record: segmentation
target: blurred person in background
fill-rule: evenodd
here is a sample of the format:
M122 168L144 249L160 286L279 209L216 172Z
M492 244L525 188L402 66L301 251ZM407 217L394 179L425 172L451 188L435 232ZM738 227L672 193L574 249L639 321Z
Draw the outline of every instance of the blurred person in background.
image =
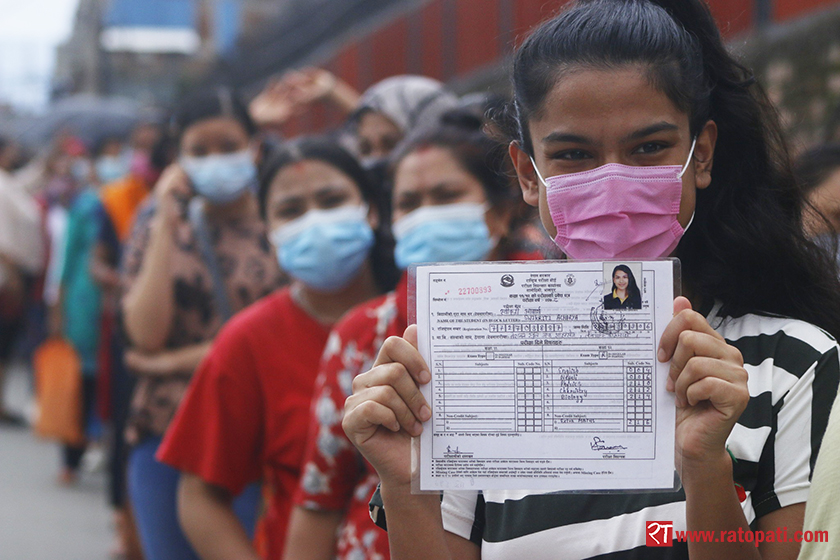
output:
M99 234L90 265L93 276L102 291L102 322L97 395L99 415L109 423L110 434L108 466L109 470L109 502L114 509L115 543L112 549L113 556L123 555L131 560L142 557L137 540L136 528L126 494L126 471L127 451L124 435L135 378L127 372L123 361L124 337L118 315L120 288L119 264L138 209L150 194L162 170L171 163L173 156L173 142L155 123L141 123L132 131L127 148L118 151L115 143L97 159L97 169L100 177L109 177L121 170L123 174L114 180L103 179L104 185L100 191L101 205L97 221ZM102 161L106 158L115 157L112 162L103 166Z
M478 116L458 114L445 115L442 124L414 134L396 149L393 160L393 229L397 239L395 257L400 270L419 262L449 261L545 259L545 255L534 247L517 245L514 233L518 192L511 180L513 170L504 147L481 132L482 121ZM343 401L350 394L353 378L369 367L386 337L402 335L408 324L407 300L408 276L405 272L395 290L350 311L333 329L323 357L311 407L302 478L294 496L295 505L289 525L285 559L385 559L389 557L387 534L376 528L369 516L368 502L379 481L375 471L351 444L341 428Z
M130 160L131 154L126 148L124 140L118 137L109 137L100 141L95 153L94 169L97 180L99 184L104 186L122 178L127 175L130 167Z
M360 95L347 84L328 71L315 67L287 73L279 79L271 82L250 104L250 111L257 123L274 130L282 130L282 125L291 117L302 112L310 104L321 101L348 115L347 129L350 133L350 142L373 181L381 191L378 210L385 226L390 224L390 188L386 183L387 156L405 136L418 127L436 125L443 113L458 106L458 98L439 81L424 76L404 75L389 77L373 85Z
M22 331L31 289L35 279L44 269L45 250L40 207L26 189L15 172L20 165L21 155L18 146L8 138L0 137L0 424L23 424L23 419L11 413L5 408L4 395L4 374L16 342Z
M331 327L352 307L392 288L396 280L391 240L378 232L377 192L356 159L332 139L308 138L288 142L264 164L261 174L260 203L280 265L291 276L291 284L236 316L217 337L210 354L197 372L189 392L162 445L159 459L183 471L178 509L183 527L204 560L259 557L247 536L236 523L230 500L250 482L265 474L269 497L262 532L265 558L281 559L289 513L301 470L308 415L318 365Z
M197 366L207 354L214 337L229 317L280 286L282 279L276 260L266 241L264 224L260 219L255 191L257 183L256 147L252 141L255 128L242 102L228 89L199 92L183 100L173 118L178 130L178 162L163 171L152 197L137 216L125 253L122 282L125 293L122 299L123 321L130 348L125 355L126 367L137 375L126 438L133 447L128 458L128 489L146 560L198 558L179 527L175 500L180 472L155 460L154 455ZM251 484L235 502L235 508L247 533L253 532L260 488Z
M61 335L71 343L80 359L83 379L82 402L83 407L81 432L97 443L101 435L101 420L97 412L97 384L100 367L99 359L102 337L102 290L93 273L92 259L99 239L102 207L99 195L100 186L106 179L122 172L118 166L111 165L123 152L123 142L117 138L104 138L95 149L95 160L80 155L73 163L73 175L78 185L84 185L69 208L58 300L54 310L58 317L53 319ZM75 482L80 464L88 445L87 440L79 445L64 445L63 467L59 477L60 483L69 484ZM102 453L98 447L91 449L91 453Z

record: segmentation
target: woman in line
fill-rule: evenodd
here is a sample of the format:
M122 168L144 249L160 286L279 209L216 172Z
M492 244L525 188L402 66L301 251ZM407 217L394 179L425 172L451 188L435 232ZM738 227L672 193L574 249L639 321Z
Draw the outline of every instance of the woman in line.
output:
M513 75L517 120L510 150L526 202L539 207L544 227L570 258L609 260L650 259L672 255L681 258L684 296L674 300L674 316L659 342L658 360L672 364L664 387L675 394L677 420L675 450L681 466L682 491L662 494L583 495L497 491L413 495L410 490L409 443L432 414L416 385L430 382L429 369L416 349L416 327L386 341L372 369L356 378L345 408L344 429L381 476L381 487L372 504L373 515L386 523L393 558L552 558L795 559L800 545L793 542L676 542L655 552L645 547L646 520L671 520L675 531L801 530L810 477L839 380L838 345L828 333L840 334L840 288L833 259L805 237L802 228L802 194L795 184L775 113L748 72L728 55L708 8L699 0L594 0L577 2L535 31L516 52Z
M387 536L374 526L368 514L368 501L378 482L375 470L358 454L341 429L343 403L351 391L352 379L370 366L385 338L401 334L407 326L407 276L405 272L395 291L357 307L332 330L316 384L302 476L290 523L285 557L289 559L382 559L388 558ZM545 258L536 248L515 243L511 209L516 207L516 192L510 180L513 171L503 146L482 135L480 118L444 119L446 123L408 138L395 152L392 162L394 189L393 228L397 236L396 263L403 269L414 263L435 261L522 260Z
M237 315L216 338L212 350L199 369L188 394L162 446L158 458L183 472L179 497L179 516L183 527L202 559L259 558L247 535L236 522L230 500L249 483L264 476L269 501L260 533L266 558L281 558L292 496L299 479L312 392L319 363L330 329L348 309L393 287L392 244L377 232L378 218L375 211L376 193L358 162L335 142L324 139L304 139L287 144L266 162L261 173L260 203L280 265L292 278L291 284Z
M126 437L132 448L128 461L128 491L147 560L197 558L177 522L176 497L179 472L153 459L155 453L198 364L208 352L213 339L231 313L243 308L280 286L283 278L267 244L255 194L257 175L252 138L254 128L242 103L226 89L210 93L202 92L184 101L174 118L179 130L179 160L164 171L149 202L139 213L125 251L123 282L126 291L122 300L124 327L130 346L125 355L126 367L138 376L132 402ZM238 502L240 518L248 529L253 531L260 489L254 485Z
M628 266L622 264L615 267L612 274L613 283L610 293L606 294L603 299L604 309L610 310L615 309L641 309L641 294L632 271Z

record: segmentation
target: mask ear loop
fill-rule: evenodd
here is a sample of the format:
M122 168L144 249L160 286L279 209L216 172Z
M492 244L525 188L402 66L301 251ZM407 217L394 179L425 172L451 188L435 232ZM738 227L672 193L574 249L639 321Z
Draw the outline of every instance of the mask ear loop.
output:
M691 162L695 148L696 144L696 136L692 143L688 157L677 178L682 178Z
M692 160L692 159L696 144L696 136L692 143L688 158L686 162L678 176L681 179L685 173ZM683 229L683 233L688 230L692 223L696 214L696 209L692 214L688 224Z
M548 186L545 180L542 176L538 169L533 157L534 156L529 156L529 158L532 164L534 170L540 182L546 187L548 187Z

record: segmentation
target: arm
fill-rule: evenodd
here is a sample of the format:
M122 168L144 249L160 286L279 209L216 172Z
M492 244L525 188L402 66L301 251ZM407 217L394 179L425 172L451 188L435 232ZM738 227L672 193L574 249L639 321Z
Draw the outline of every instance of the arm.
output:
M306 509L300 506L295 506L292 510L287 532L284 556L285 560L331 560L335 555L335 548L336 534L344 515L344 511L322 511Z
M260 560L250 540L238 520L231 506L232 498L229 492L219 487L206 482L194 474L182 472L178 495L178 515L183 530L196 551L203 560Z
M164 351L154 354L147 354L134 350L128 350L125 355L125 363L133 371L141 376L161 377L176 374L192 374L198 367L210 351L212 345L212 341L205 342L169 351Z
M156 187L157 208L154 216L151 220L148 243L145 250L137 277L122 301L125 329L134 346L145 352L152 353L162 350L170 332L174 313L174 293L171 275L171 258L175 247L174 232L180 212L177 192L189 192L188 178L178 166L171 166L164 173Z
M431 379L428 367L417 350L416 326L409 326L403 338L390 337L383 345L372 370L357 376L353 382L353 394L346 400L343 424L345 432L353 443L376 469L381 479L380 489L388 520L388 532L392 558L396 560L416 559L476 559L480 557L479 546L445 531L442 522L439 495L415 495L411 493L410 458L410 438L423 432L421 423L431 418L431 411L418 388L418 383L427 384Z

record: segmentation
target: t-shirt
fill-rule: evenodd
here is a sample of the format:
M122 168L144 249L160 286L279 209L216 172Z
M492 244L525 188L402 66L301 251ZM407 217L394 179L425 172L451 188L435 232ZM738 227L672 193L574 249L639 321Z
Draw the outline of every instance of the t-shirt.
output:
M318 365L330 330L313 319L294 303L288 287L258 302L232 318L215 339L212 349L197 371L182 404L158 452L158 459L182 471L190 472L237 495L249 483L264 477L271 496L263 522L263 529L268 539L267 558L281 558L293 493L298 484L308 421L308 414Z
M265 226L254 207L253 213L225 221L207 220L208 230L233 313L243 309L283 285L276 257L265 236ZM169 350L182 348L212 340L222 326L224 320L215 303L212 277L201 253L194 229L184 212L173 227L174 246L171 258L171 288L174 293L174 308L173 321L164 347ZM134 391L126 436L129 443L134 444L147 435L162 435L174 415L190 380L191 373L161 377L140 376ZM155 202L152 198L138 213L132 234L124 251L123 272L122 278L125 292L130 290L139 273L149 243L152 222L155 212Z
M745 487L746 498L741 505L747 520L754 528L757 519L785 506L807 501L811 475L840 377L837 342L816 326L798 320L754 315L717 318L717 305L708 318L710 325L742 353L749 378L750 401L727 439L727 447L737 460L733 470L734 481ZM686 531L685 492L644 494L578 495L507 491L487 491L482 494L474 492L444 492L441 505L444 529L481 545L482 559L527 558L531 560L556 558L559 550L565 560L688 559L687 544L674 542L674 547L652 548L645 547L645 521L673 521L673 531ZM371 515L382 527L385 521L381 498L377 493L371 503Z
M340 528L337 543L337 557L342 560L361 558L376 560L389 558L388 537L371 522L368 512L368 502L379 481L376 471L357 451L345 435L341 426L345 398L352 393L352 381L355 376L371 367L384 340L390 336L401 336L407 327L407 277L403 276L395 291L354 308L332 331L323 356L321 371L317 379L312 404L311 417L302 478L294 500L296 504L311 510L346 510L345 518Z

